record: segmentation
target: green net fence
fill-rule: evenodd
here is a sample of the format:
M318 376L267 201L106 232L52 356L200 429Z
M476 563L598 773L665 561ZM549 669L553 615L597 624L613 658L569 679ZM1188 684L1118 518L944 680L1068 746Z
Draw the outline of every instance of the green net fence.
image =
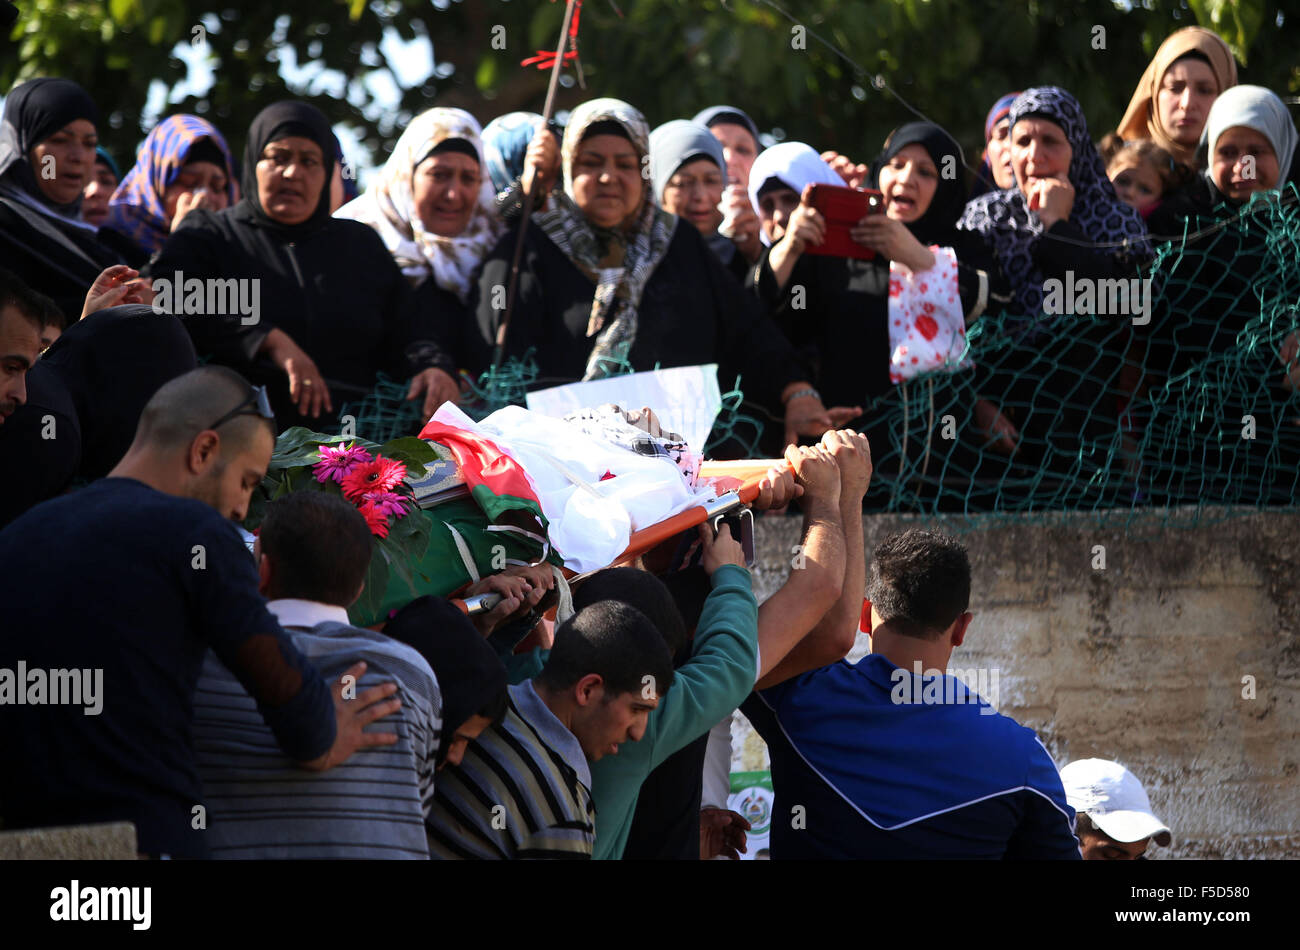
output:
M1090 512L1103 521L1190 506L1217 519L1233 509L1296 505L1300 500L1300 402L1294 336L1300 328L1300 203L1293 185L1282 193L1261 194L1238 212L1191 222L1181 239L1157 244L1155 259L1129 283L1148 291L1117 314L1075 313L1025 334L1023 318L1005 313L982 318L971 327L965 353L975 368L962 372L936 372L900 385L872 407L871 439L876 472L868 505L890 511L1014 516L1018 521L1035 512ZM994 424L1014 432L1010 437L990 438Z
M1022 519L1053 512L1088 512L1104 522L1182 509L1181 526L1237 510L1300 505L1300 401L1296 335L1300 328L1300 197L1292 186L1258 195L1246 207L1191 221L1180 239L1155 244L1155 258L1128 281L1133 292L1115 313L1116 296L1100 288L1092 304L1065 308L1067 314L1028 324L1020 314L987 314L970 325L963 353L953 355L946 368L901 383L869 406L862 427L870 437L875 473L867 501L868 509L939 516ZM780 421L744 401L739 379L724 401L706 452L721 451L727 457L757 456L780 430ZM417 431L422 421L399 384L384 382L355 410L358 433L378 442ZM465 407L475 419L522 399L537 377L536 365L525 357L473 382ZM624 359L614 372L631 372Z

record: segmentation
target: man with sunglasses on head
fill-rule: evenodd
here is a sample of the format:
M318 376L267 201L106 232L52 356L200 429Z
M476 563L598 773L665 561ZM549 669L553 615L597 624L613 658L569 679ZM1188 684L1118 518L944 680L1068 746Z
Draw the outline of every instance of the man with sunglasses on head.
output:
M343 698L349 675L355 684L365 666L358 663L332 689L293 645L258 594L258 572L234 524L245 516L251 494L265 474L274 447L274 419L266 394L227 368L208 365L164 384L145 406L132 445L108 477L31 509L0 532L0 742L0 815L7 829L129 820L136 825L139 852L150 856L207 857L206 820L191 731L193 694L205 652L210 647L250 693L284 753L307 769L329 769L363 747L392 744L395 734L362 731L366 725L398 709L392 682ZM52 692L57 676L63 686L57 698Z

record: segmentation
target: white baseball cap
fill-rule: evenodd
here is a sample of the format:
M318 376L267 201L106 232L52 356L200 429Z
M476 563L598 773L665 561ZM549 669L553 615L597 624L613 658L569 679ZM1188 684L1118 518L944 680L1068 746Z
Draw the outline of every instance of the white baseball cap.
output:
M1085 813L1100 830L1117 842L1130 843L1154 836L1158 845L1168 846L1171 840L1170 830L1153 813L1148 796L1138 779L1127 769L1116 762L1094 758L1075 761L1064 767L1060 773L1068 803L1079 813Z

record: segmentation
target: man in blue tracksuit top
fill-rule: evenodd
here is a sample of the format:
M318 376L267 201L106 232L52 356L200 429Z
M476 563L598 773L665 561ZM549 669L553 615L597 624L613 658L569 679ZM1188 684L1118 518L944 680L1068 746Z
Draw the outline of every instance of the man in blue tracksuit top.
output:
M920 530L886 537L875 551L868 588L872 621L872 652L855 664L843 660L752 693L742 709L769 746L775 797L770 846L773 859L1080 859L1073 818L1056 766L1034 732L997 713L968 683L986 691L996 690L997 670L946 672L953 649L961 645L969 625L970 566L964 548L954 540Z

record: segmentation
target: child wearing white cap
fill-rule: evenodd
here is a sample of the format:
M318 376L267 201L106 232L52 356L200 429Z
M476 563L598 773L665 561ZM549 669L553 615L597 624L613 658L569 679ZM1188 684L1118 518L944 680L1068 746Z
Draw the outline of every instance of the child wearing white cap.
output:
M1094 758L1075 761L1062 768L1060 774L1069 805L1077 812L1076 828L1084 860L1141 860L1152 838L1163 847L1171 843L1171 832L1153 813L1148 796L1140 782L1128 769L1116 762Z

